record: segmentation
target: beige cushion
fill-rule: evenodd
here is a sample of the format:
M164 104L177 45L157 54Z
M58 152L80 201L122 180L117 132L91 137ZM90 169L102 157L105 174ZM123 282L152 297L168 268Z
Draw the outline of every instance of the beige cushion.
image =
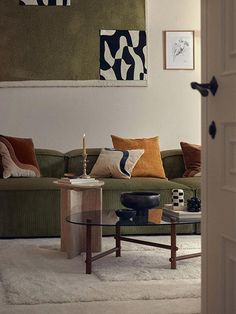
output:
M125 151L110 149L102 149L100 154L90 174L91 176L98 177L112 177L117 178L130 179L132 171L135 165L144 152L144 149L130 150L125 150Z

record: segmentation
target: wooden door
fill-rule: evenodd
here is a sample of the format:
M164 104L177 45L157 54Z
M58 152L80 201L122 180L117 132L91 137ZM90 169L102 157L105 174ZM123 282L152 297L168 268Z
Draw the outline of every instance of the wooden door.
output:
M203 174L202 181L203 223L202 233L203 245L202 272L202 314L236 314L236 21L236 0L202 0L202 82L209 82L214 75L217 79L219 87L215 97L210 92L208 97L202 97L202 116ZM216 134L214 140L208 133L209 126L214 120L216 127Z

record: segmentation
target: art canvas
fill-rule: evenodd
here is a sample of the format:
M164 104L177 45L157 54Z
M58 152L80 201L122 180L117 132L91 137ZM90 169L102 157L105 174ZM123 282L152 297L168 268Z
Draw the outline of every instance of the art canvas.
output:
M0 59L0 87L51 86L147 86L146 73L146 56L144 61L146 46L142 43L143 53L139 48L130 47L138 42L138 36L144 38L146 26L145 0L99 0L18 0L14 1L0 0L0 36L1 40ZM129 50L129 57L121 58L122 77L118 78L118 69L114 73L115 79L101 79L100 70L100 30L128 30L122 38L128 42L126 51ZM124 75L125 67L129 67L126 75ZM136 54L130 52L131 48L136 50ZM130 61L133 57L135 61L135 69L134 61Z
M138 81L147 80L147 66L146 62L147 52L147 47L146 32L142 30L101 30L100 39L100 80L134 80Z
M70 6L70 1L72 0L20 0L19 3L21 5L28 5L45 6Z

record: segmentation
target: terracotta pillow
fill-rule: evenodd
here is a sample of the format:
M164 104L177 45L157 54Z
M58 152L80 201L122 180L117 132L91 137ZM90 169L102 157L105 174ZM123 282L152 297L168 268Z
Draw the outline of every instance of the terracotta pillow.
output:
M39 167L37 162L35 153L34 146L32 139L27 138L19 138L0 135L0 152L3 169L3 178L16 177L39 177L40 175Z
M113 135L111 135L114 148L117 149L125 150L140 149L144 149L144 154L140 158L134 168L132 172L132 177L151 177L166 178L161 157L160 150L160 146L159 137L148 138L132 139L123 138Z
M200 145L185 143L186 142L181 142L180 145L182 149L184 162L185 164L185 171L183 175L185 177L192 177L198 175L196 174L200 174L201 168L201 147Z
M0 154L0 178L3 178L3 169L4 171L3 167L2 162L2 157Z

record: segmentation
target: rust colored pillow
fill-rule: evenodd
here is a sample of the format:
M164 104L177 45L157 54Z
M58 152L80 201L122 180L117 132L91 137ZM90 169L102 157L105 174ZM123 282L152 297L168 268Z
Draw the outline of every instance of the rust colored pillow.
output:
M186 177L192 177L197 175L201 170L201 147L200 145L185 143L186 142L181 142L180 145L182 149L184 162L185 164L185 171L183 176Z
M134 168L132 172L132 177L156 177L165 179L166 178L161 157L160 150L160 144L159 137L148 138L132 139L123 138L113 135L111 135L114 148L117 149L125 150L140 149L144 149L144 154L140 158Z
M40 175L39 167L36 158L33 141L29 138L19 138L0 135L0 150L1 160L3 168L3 178L16 177L39 177Z
M2 157L0 154L0 178L3 178L3 168L2 161Z

